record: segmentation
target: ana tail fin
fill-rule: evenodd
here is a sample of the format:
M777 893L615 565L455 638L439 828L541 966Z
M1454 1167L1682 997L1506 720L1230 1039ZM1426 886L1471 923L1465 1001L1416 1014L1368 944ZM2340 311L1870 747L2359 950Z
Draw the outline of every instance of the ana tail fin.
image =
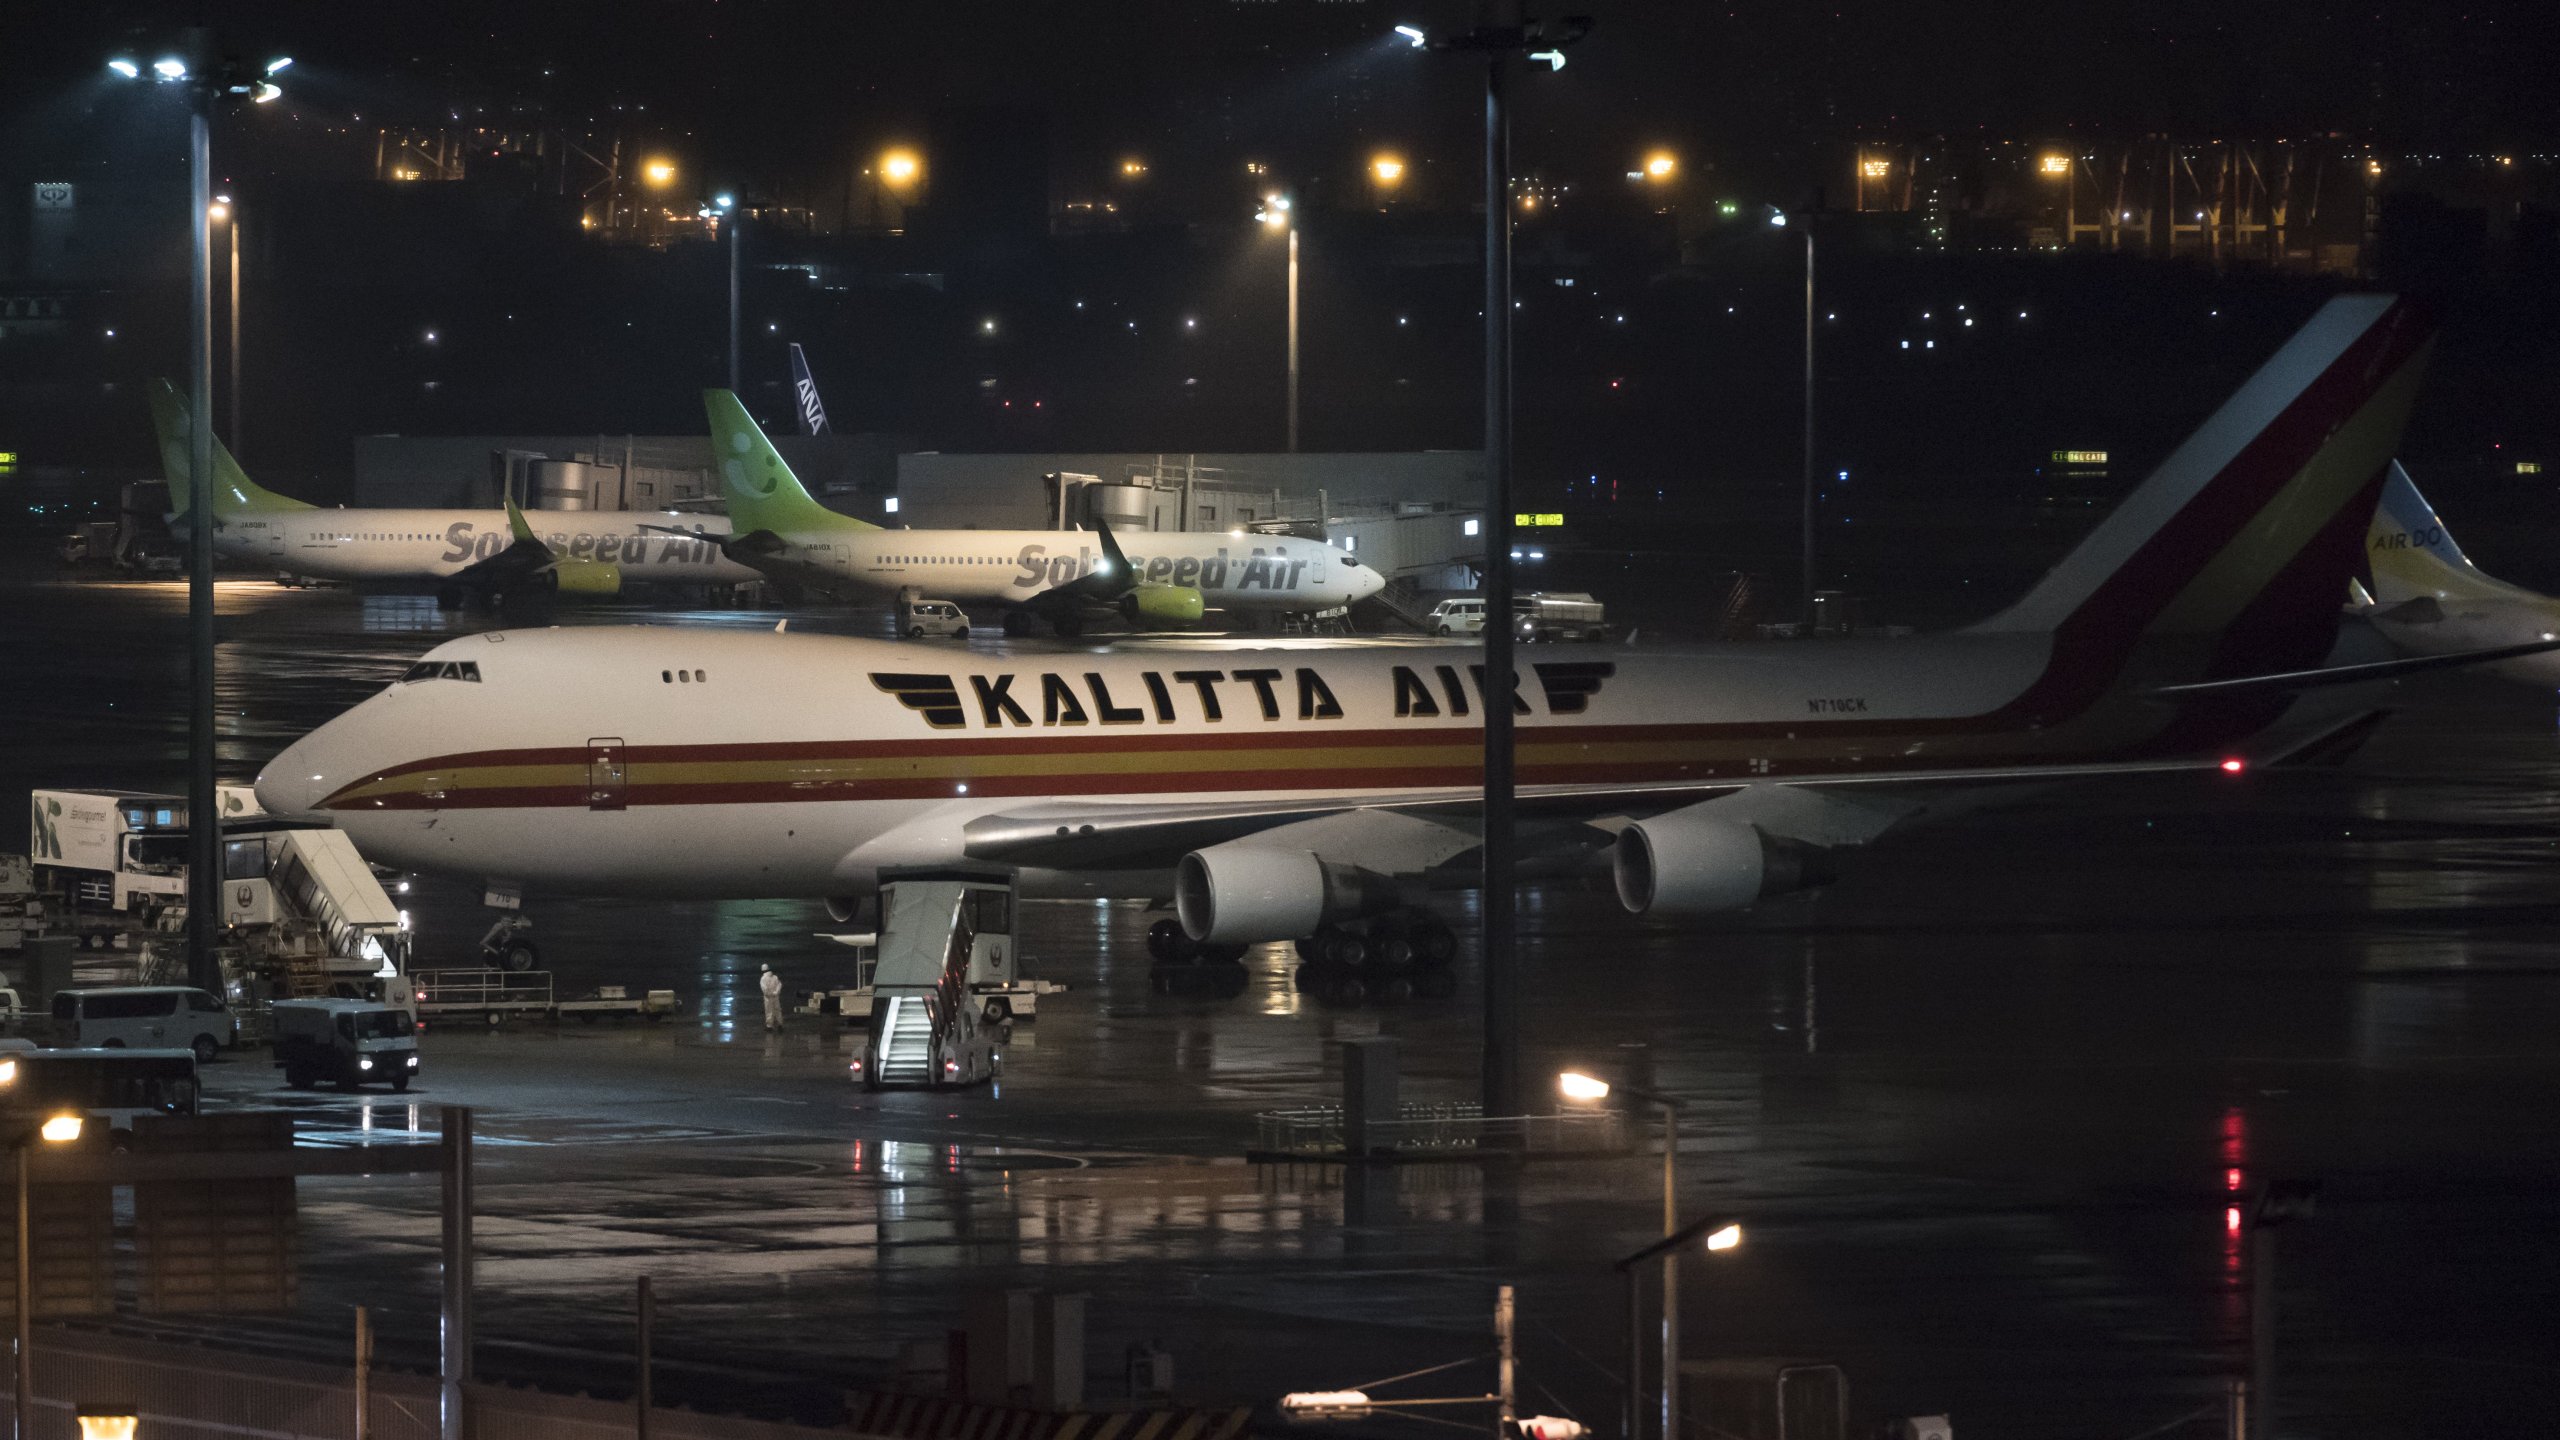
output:
M2317 664L2334 637L2340 597L2356 570L2360 537L2405 427L2433 341L2434 326L2396 297L2364 295L2332 299L2018 604L1978 627L1987 631L2048 631L2083 676L2114 672L2145 637L2182 637L2215 674L2262 673Z
M799 433L803 436L823 435L830 432L830 426L800 343L792 342L789 347L793 385L797 404Z
M765 531L781 534L802 532L872 530L880 527L829 510L813 498L731 391L710 388L704 394L713 444L735 536Z
M192 512L190 415L186 400L166 378L153 379L146 387L157 443L175 514L184 517ZM242 512L308 510L311 504L265 490L249 480L217 437L213 449L216 517Z

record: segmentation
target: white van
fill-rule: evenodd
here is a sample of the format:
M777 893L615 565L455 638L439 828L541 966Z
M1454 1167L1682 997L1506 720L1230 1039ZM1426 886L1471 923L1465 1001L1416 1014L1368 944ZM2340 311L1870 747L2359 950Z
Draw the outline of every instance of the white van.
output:
M902 634L909 639L948 636L965 640L970 633L969 618L954 602L920 599L908 603L903 607L900 624Z
M66 1047L156 1049L179 1048L192 1050L200 1062L209 1063L238 1037L236 1020L219 997L198 988L174 987L117 987L63 990L54 995L52 1012L60 1044Z
M1483 631L1485 618L1485 601L1480 598L1458 598L1439 601L1426 618L1427 628L1436 636L1477 635Z

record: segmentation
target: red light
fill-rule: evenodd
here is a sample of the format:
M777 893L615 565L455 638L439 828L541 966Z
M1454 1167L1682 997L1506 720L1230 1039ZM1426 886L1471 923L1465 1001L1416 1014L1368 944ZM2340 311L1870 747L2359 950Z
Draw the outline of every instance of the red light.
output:
M2241 1208L2236 1206L2225 1208L2226 1231L2233 1233L2238 1233L2242 1229L2243 1220Z
M2233 1167L2226 1172L2226 1188L2235 1192L2241 1190L2243 1181L2242 1170Z
M2220 764L2220 769L2224 772L2230 774L2239 774L2243 772L2245 765L2242 759L2234 757L2223 760Z

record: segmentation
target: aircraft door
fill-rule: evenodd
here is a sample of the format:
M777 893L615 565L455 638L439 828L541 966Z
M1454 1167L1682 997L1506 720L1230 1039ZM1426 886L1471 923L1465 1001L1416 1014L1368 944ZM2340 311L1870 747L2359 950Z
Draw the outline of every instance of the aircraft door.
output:
M626 747L619 737L598 737L588 741L588 804L592 811L618 811L626 808L627 771Z

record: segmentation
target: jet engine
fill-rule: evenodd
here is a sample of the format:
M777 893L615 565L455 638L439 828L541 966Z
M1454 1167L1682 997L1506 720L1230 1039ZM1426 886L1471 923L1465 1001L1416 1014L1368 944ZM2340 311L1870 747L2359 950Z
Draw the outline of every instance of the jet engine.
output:
M1757 900L1829 882L1834 876L1829 853L1821 848L1769 836L1752 825L1700 812L1695 806L1627 825L1617 839L1613 869L1617 891L1624 907L1635 914L1698 915L1745 908Z
M560 560L549 572L552 587L557 593L600 596L613 596L620 592L622 581L620 566L616 563L590 560Z
M1181 857L1175 877L1176 909L1186 932L1197 942L1218 944L1253 943L1309 937L1326 923L1391 910L1401 901L1393 879L1358 867L1328 863L1309 851L1241 841L1204 848Z
M1121 596L1118 603L1123 619L1132 625L1149 624L1189 624L1201 619L1205 611L1205 600L1202 592L1194 586L1146 583L1139 585Z
M828 896L824 902L827 913L836 924L852 925L859 923L871 902L868 895Z

